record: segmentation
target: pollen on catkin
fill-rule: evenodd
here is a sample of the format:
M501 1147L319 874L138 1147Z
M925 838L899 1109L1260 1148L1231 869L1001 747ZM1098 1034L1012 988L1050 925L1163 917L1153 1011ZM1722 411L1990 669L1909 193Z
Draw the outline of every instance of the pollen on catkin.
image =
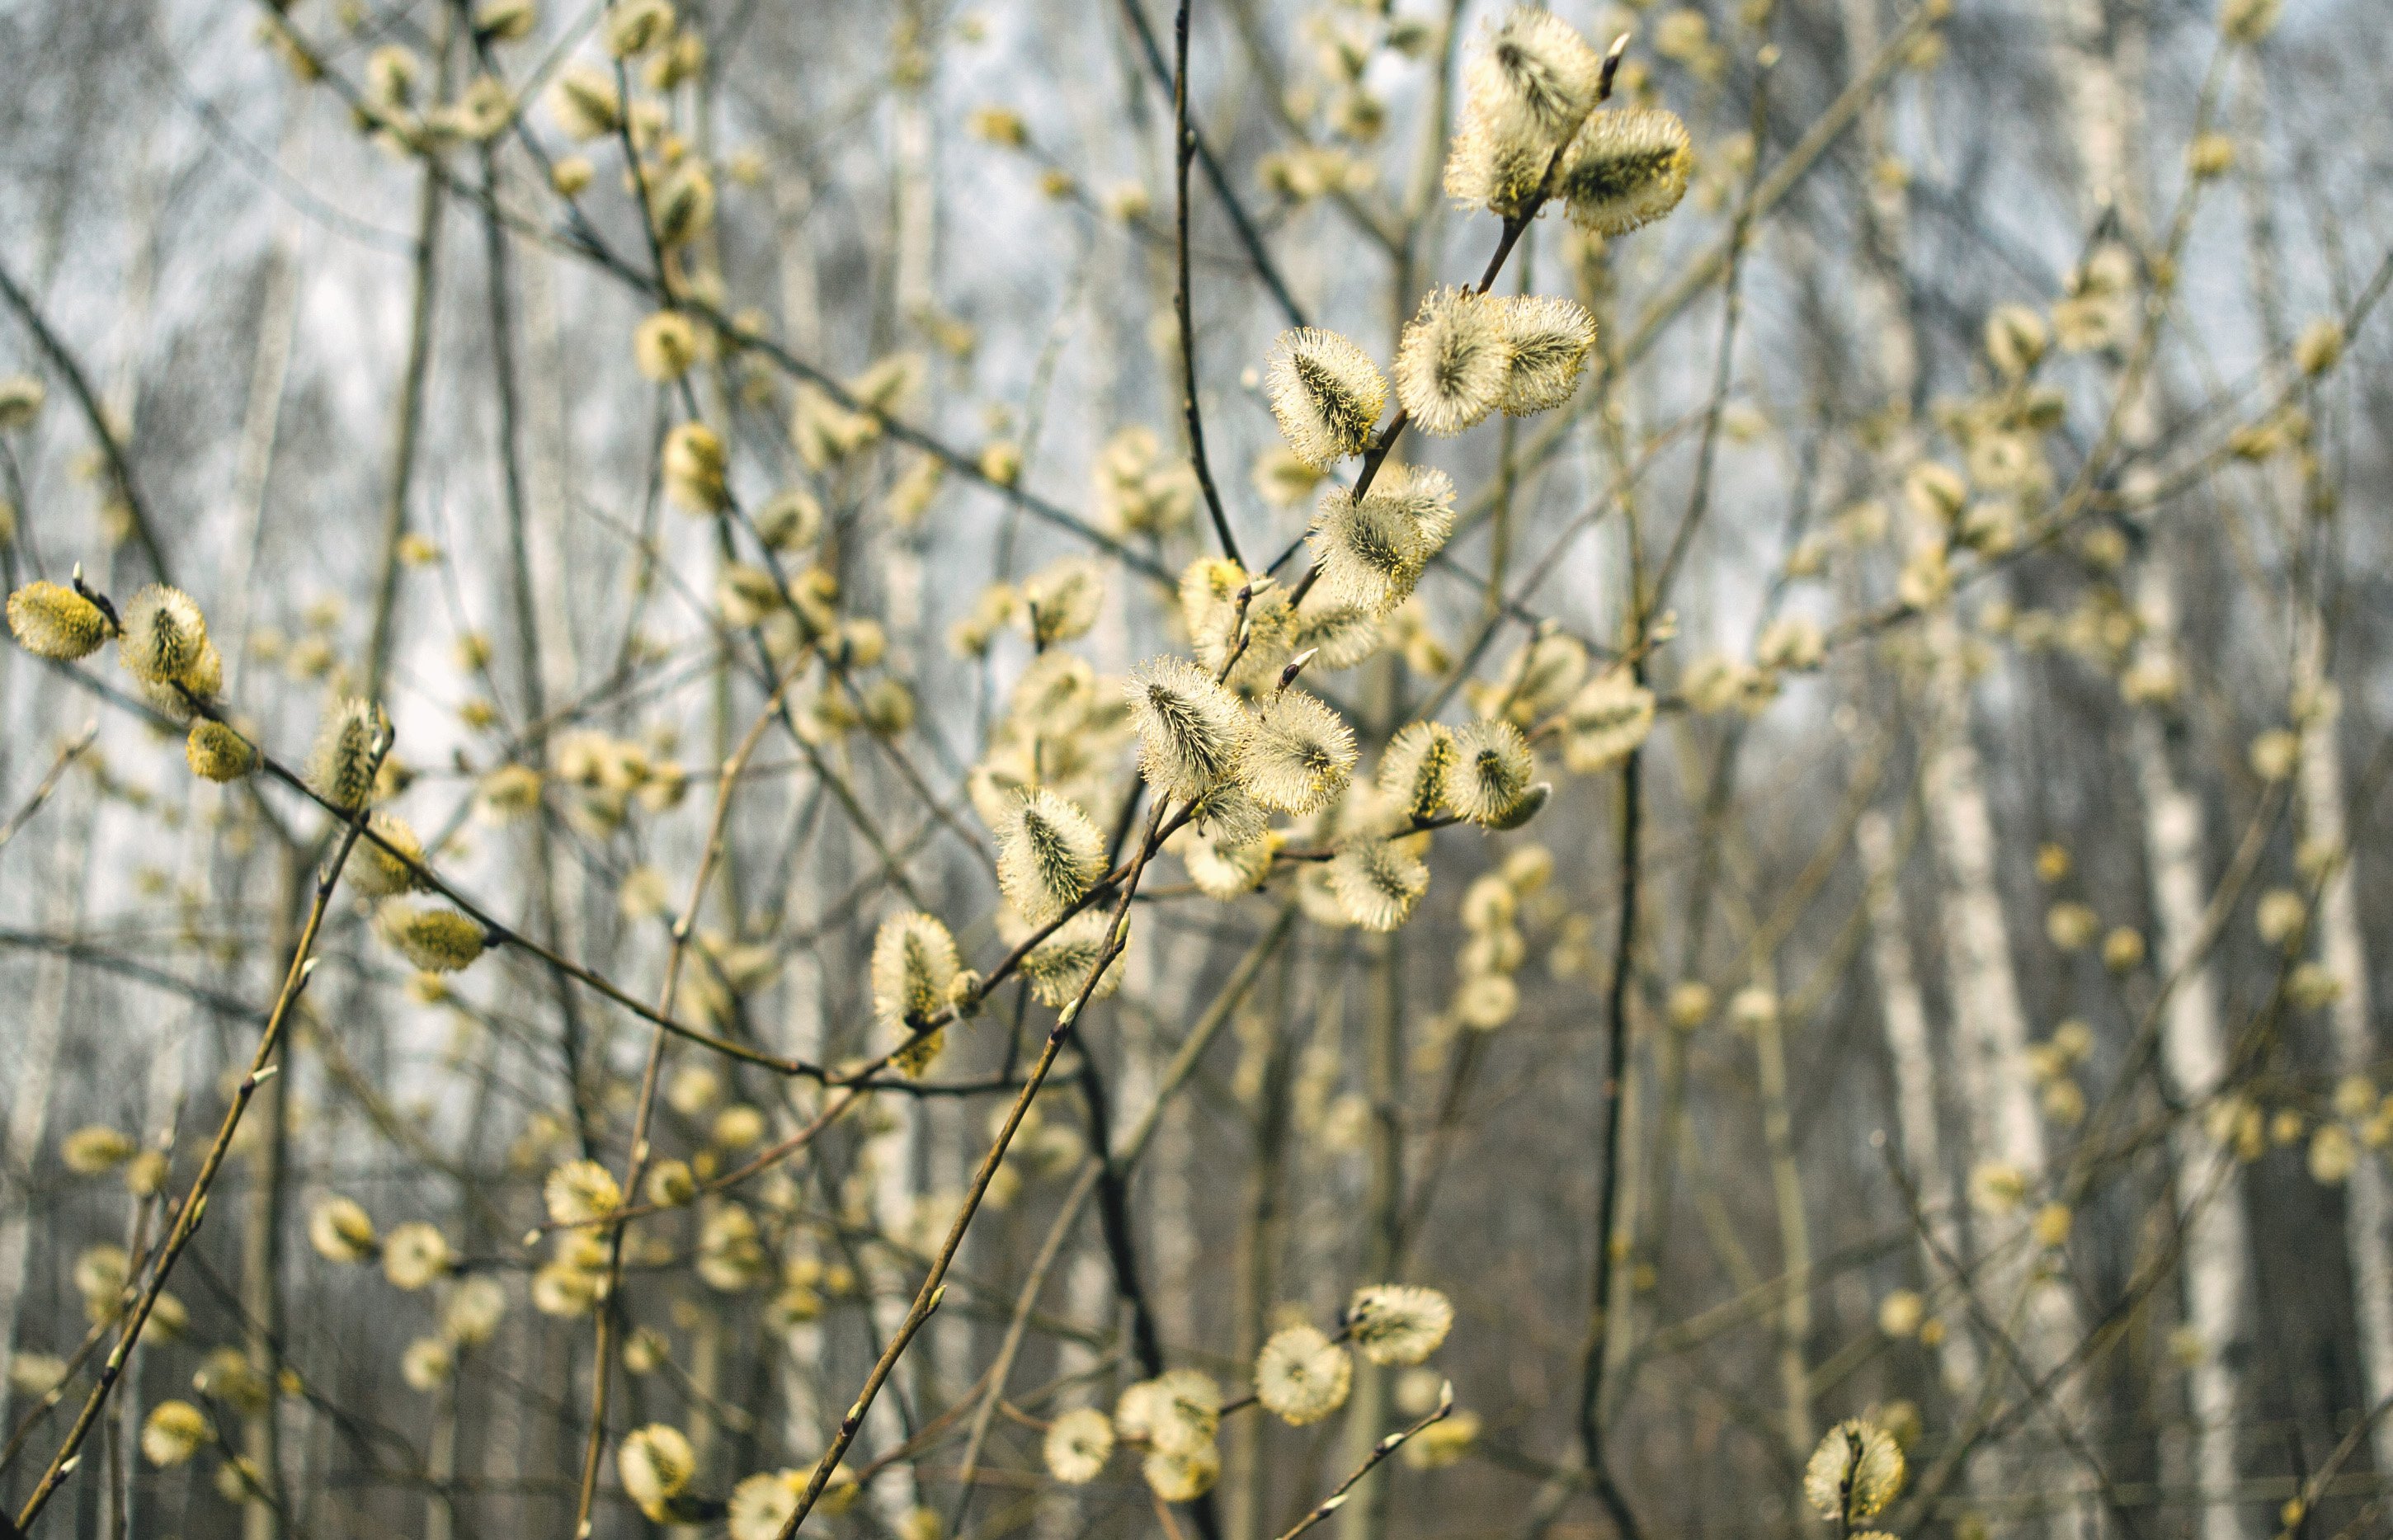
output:
M1264 379L1271 408L1290 450L1305 463L1319 470L1366 449L1387 396L1387 383L1368 355L1357 345L1339 333L1314 328L1298 328L1283 332L1272 349Z
M1494 301L1510 365L1497 405L1507 415L1524 416L1554 409L1565 403L1576 390L1597 335L1595 319L1582 305L1556 296L1516 296Z
M1210 1445L1219 1429L1222 1402L1219 1386L1204 1372L1186 1368L1170 1371L1153 1379L1138 1382L1125 1389L1117 1403L1115 1425L1122 1436L1167 1453L1187 1455Z
M1083 1407L1062 1414L1050 1427L1041 1448L1046 1466L1055 1480L1068 1485L1085 1485L1098 1478L1114 1452L1116 1438L1112 1420L1098 1409Z
M140 682L163 685L190 683L196 671L202 669L208 640L204 620L196 603L181 590L153 582L137 591L124 607L118 652L124 667Z
M581 1159L561 1164L550 1172L543 1187L543 1204L553 1223L565 1226L584 1225L610 1215L623 1205L621 1185L605 1166L595 1160Z
M998 871L1001 890L1017 913L1033 923L1043 923L1077 902L1105 872L1105 835L1075 803L1044 788L1029 788L1018 793L1014 808L998 831Z
M669 1516L671 1503L686 1490L696 1470L696 1456L687 1438L678 1429L668 1425L651 1424L626 1434L617 1452L618 1473L625 1494L651 1521L663 1522Z
M1611 670L1588 682L1570 700L1563 711L1562 752L1564 763L1574 772L1587 774L1602 771L1620 763L1645 742L1653 728L1655 706L1654 696L1625 667Z
M364 806L373 792L377 744L386 724L379 707L355 697L337 700L323 719L305 766L305 781L315 793L338 810L352 812Z
M660 311L645 318L634 330L633 341L635 367L644 377L660 385L680 379L698 359L699 339L696 326L687 316L675 311Z
M1207 896L1225 902L1257 889L1270 871L1278 837L1267 834L1252 841L1230 842L1210 831L1191 827L1180 830L1165 846L1181 859L1192 882Z
M1113 920L1111 914L1093 908L1078 913L1026 955L1020 966L1035 998L1049 1008L1060 1010L1075 1002L1088 987L1092 973L1104 957ZM1124 971L1118 965L1106 967L1089 998L1092 1002L1109 998L1120 985Z
M1352 1340L1365 1358L1376 1364L1417 1364L1426 1360L1444 1341L1453 1324L1453 1308L1444 1294L1434 1289L1417 1286L1383 1285L1359 1287L1350 1301L1346 1317Z
M726 1530L731 1540L778 1540L783 1526L793 1515L809 1479L806 1471L785 1469L751 1474L734 1485L728 1501ZM821 1507L828 1510L836 1486L826 1489Z
M1190 563L1183 571L1178 588L1181 616L1194 651L1208 669L1218 672L1228 659L1236 643L1240 618L1236 595L1249 581L1249 575L1238 562L1225 557L1203 557ZM1255 613L1265 594L1250 595L1248 619L1261 619Z
M425 972L441 973L461 971L477 959L488 941L481 924L454 908L389 900L377 911L376 923L386 940L412 964Z
M1513 812L1531 789L1536 772L1535 757L1524 737L1510 722L1500 719L1480 719L1456 732L1457 768L1451 782L1450 798L1456 813L1471 822L1491 825Z
M254 747L236 730L216 721L203 718L193 724L186 741L186 759L194 774L212 781L229 782L252 774L258 761Z
M1382 618L1408 596L1429 561L1443 546L1452 529L1454 487L1445 474L1433 468L1385 467L1359 503L1346 489L1334 489L1327 494L1306 540L1322 574L1318 587L1330 605L1350 605Z
M661 456L661 476L667 497L689 513L711 516L727 505L728 499L726 480L727 463L722 440L709 428L698 422L684 422L666 435Z
M1401 928L1428 887L1431 875L1425 864L1410 850L1407 841L1365 836L1350 840L1328 863L1328 881L1340 910L1351 923L1366 930L1384 933Z
M393 896L412 890L417 883L416 868L423 862L422 842L411 826L393 815L379 812L372 814L351 854L347 872L351 889L371 897Z
M1482 421L1503 398L1510 377L1511 357L1500 304L1463 287L1435 288L1424 296L1415 318L1404 329L1394 369L1396 394L1414 426L1433 437L1452 437Z
M546 97L549 108L560 129L571 139L587 142L613 133L621 120L621 101L611 75L590 65L573 65L561 72Z
M1688 131L1676 114L1661 109L1623 108L1601 110L1590 114L1573 140L1557 175L1556 191L1566 200L1571 219L1582 228L1608 237L1627 233L1670 214L1686 191L1693 158Z
M902 1036L911 1031L914 1024L932 1015L947 1004L949 986L960 966L955 943L947 927L935 917L919 911L903 911L884 920L877 932L870 964L870 982L875 1015L886 1030Z
M1520 122L1489 115L1467 107L1443 171L1443 185L1448 195L1464 207L1479 207L1510 218L1524 213L1536 200L1554 158L1551 146Z
M1454 777L1460 763L1454 732L1442 724L1418 721L1398 731L1382 752L1376 778L1378 790L1415 823L1424 823L1449 810Z
M1836 1521L1871 1518L1884 1508L1899 1492L1905 1477L1905 1460L1897 1441L1884 1429L1863 1419L1848 1419L1828 1430L1807 1463L1804 1478L1804 1494L1819 1516Z
M1516 6L1491 28L1465 68L1468 110L1475 116L1519 126L1523 131L1543 137L1549 150L1593 104L1602 68L1602 57L1567 21L1541 7Z
M108 619L99 607L71 587L39 580L21 586L10 594L6 607L9 629L21 646L38 657L60 660L75 660L89 655L104 643L110 633Z
M1315 1326L1302 1324L1275 1332L1260 1350L1254 1371L1255 1395L1265 1408L1294 1427L1320 1421L1338 1410L1348 1399L1352 1379L1352 1364L1348 1353Z
M1195 798L1236 773L1251 725L1237 698L1209 673L1184 659L1167 656L1151 659L1132 670L1125 689L1134 728L1141 742L1141 773L1158 797L1182 800Z
M1300 816L1317 811L1345 790L1356 756L1354 733L1340 715L1319 698L1301 691L1288 690L1268 698L1259 709L1238 775L1250 796L1265 808Z
M1099 617L1105 591L1102 568L1086 557L1066 557L1021 582L1019 591L1023 613L1034 646L1041 649L1088 634Z

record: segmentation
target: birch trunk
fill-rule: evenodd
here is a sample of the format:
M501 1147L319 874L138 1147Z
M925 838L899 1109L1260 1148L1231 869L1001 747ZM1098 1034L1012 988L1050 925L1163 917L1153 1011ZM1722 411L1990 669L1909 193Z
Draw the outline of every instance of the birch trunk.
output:
M1942 1143L1932 1051L1925 1008L1903 928L1897 893L1898 843L1888 817L1876 808L1862 815L1854 834L1867 885L1873 977L1879 995L1888 1051L1895 1074L1897 1119L1903 1155L1928 1201L1926 1222L1936 1249L1955 1258L1962 1254L1958 1223L1960 1195L1947 1168ZM1936 1351L1946 1390L1962 1396L1977 1384L1983 1364L1968 1331L1949 1329L1942 1333ZM1943 1272L1943 1263L1931 1252L1925 1259L1925 1276L1935 1281Z
M2320 894L2315 924L2320 961L2340 987L2328 1016L2339 1075L2372 1077L2378 1057L2372 1023L2370 978L2348 845L2343 771L2337 750L2333 689L2327 679L2324 618L2313 607L2305 619L2296 672L2296 699L2308 701L2300 741L2296 805L2303 847L2334 859ZM2393 1398L2393 1184L2381 1154L2364 1150L2345 1185L2347 1243L2353 1277L2364 1406L2374 1407ZM2370 1436L2376 1469L2393 1472L2393 1417L2379 1418Z
M1923 796L1941 882L1942 930L1953 1016L1952 1049L1958 1091L1968 1109L1968 1164L1999 1162L2015 1168L2032 1190L2041 1183L2047 1164L2043 1130L2024 1064L2027 1034L1996 878L1994 827L1971 732L1970 674L1965 636L1948 605L1928 615L1922 633L1930 667L1922 757ZM1890 402L1905 423L1919 384L1919 350L1910 314L1906 276L1907 210L1901 186L1874 177L1861 292L1863 318L1880 340L1880 371ZM1981 1270L1975 1285L1988 1293L1997 1318L2008 1317L2019 1290L2027 1289L2023 1350L2039 1371L2062 1361L2082 1338L2082 1326L2072 1297L2034 1277L2030 1252L2011 1266ZM1977 1490L2014 1492L2053 1475L2048 1463L1998 1454L1991 1478L1972 1482ZM1874 0L1844 0L1845 20L1857 57L1878 37ZM1892 480L1918 460L1922 447L1915 427L1891 434L1882 465ZM2057 1507L2048 1528L2055 1540L2076 1540L2093 1523L2091 1513L2072 1501ZM2073 1379L2054 1390L2053 1414L2073 1424L2082 1419L2083 1391ZM1885 153L1889 126L1882 108L1872 107L1863 124L1874 152ZM1917 529L1912 541L1942 544L1943 530Z
M2142 810L2160 963L2165 974L2181 974L2161 1024L2163 1065L2180 1096L2197 1103L2221 1090L2229 1058L2213 969L2197 953L2208 884L2202 867L2207 836L2200 799L2181 783L2169 756L2173 724L2162 715L2171 689L2138 712L2129 739ZM2237 1438L2245 1325L2254 1290L2241 1169L2230 1161L2213 1197L2185 1214L2184 1309L2203 1349L2187 1379L2203 1540L2241 1540L2258 1532L2236 1507ZM2132 237L2143 230L2141 197L2128 157L2140 119L2137 99L2142 63L2141 33L2125 21L2107 35L2099 0L2053 0L2054 20L2065 42L2058 58L2071 101L2081 166L2094 214L2112 213ZM2142 633L2139 663L2154 680L2178 678L2176 572L2171 544L2156 533L2144 550L2135 581ZM2208 1187L2204 1175L2220 1168L2218 1147L2198 1117L2183 1119L2170 1136L2185 1203ZM2155 441L2158 429L2148 391L2138 383L2132 398L2119 404L2122 450L2130 460ZM2115 388L2128 389L2120 370L2108 372Z
M2178 1121L2170 1137L2185 1204L2185 1313L2203 1348L2188 1377L2189 1409L2193 1422L2194 1479L2203 1540L2242 1540L2254 1530L2237 1507L2237 1418L2252 1294L2248 1229L2241 1166L2224 1155L2198 1110L2226 1087L2230 1056L2213 967L2197 958L2209 884L2203 868L2206 825L2199 799L2179 783L2168 754L2171 725L2155 707L2139 711L2130 735L2140 791L2162 972L2179 980L2162 1018L2163 1065L2178 1096L2198 1112ZM2164 651L2177 632L2169 564L2156 555L2145 562L2137 582L2149 658L2174 672L2175 663ZM2224 1171L2209 1200L2195 1206L2196 1195L2210 1190L2207 1173Z

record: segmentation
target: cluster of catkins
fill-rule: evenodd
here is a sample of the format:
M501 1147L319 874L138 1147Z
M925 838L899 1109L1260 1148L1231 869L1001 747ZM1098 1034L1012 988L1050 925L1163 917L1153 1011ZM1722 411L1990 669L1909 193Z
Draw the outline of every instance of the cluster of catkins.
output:
M1225 1408L1221 1387L1201 1370L1177 1369L1124 1389L1110 1417L1099 1408L1080 1408L1060 1416L1047 1429L1043 1451L1049 1471L1060 1481L1079 1486L1097 1480L1118 1448L1127 1446L1142 1452L1142 1475L1157 1496L1167 1502L1191 1502L1211 1488L1222 1468L1216 1435ZM1440 1347L1452 1325L1452 1307L1442 1294L1425 1287L1384 1284L1359 1288L1350 1301L1341 1330L1334 1336L1308 1323L1285 1325L1263 1344L1253 1368L1253 1400L1294 1427L1315 1423L1336 1413L1348 1399L1353 1374L1347 1343L1374 1364L1419 1365Z
M148 704L162 714L189 724L185 756L195 774L218 782L239 781L259 767L260 755L253 740L223 718L223 663L198 603L178 588L153 582L137 591L120 613L108 599L84 583L78 568L71 586L35 580L12 592L6 606L10 631L28 652L60 662L79 661L115 638L120 662ZM487 944L483 926L457 909L406 899L422 882L422 844L412 829L394 815L375 811L368 816L343 875L350 891L378 902L375 927L393 948L426 973L453 972L472 964ZM350 816L365 811L377 795L390 725L378 705L346 698L335 702L321 724L305 768L305 783L328 807Z
M996 838L1006 941L1036 941L1022 968L1041 1002L1063 1009L1082 992L1112 940L1112 920L1089 905L1115 855L1092 811L1120 804L1112 767L1133 737L1145 786L1174 824L1170 845L1199 891L1224 902L1260 887L1282 863L1301 867L1296 892L1308 915L1325 924L1390 932L1408 920L1430 881L1419 846L1428 829L1465 820L1495 831L1521 828L1546 802L1531 738L1555 732L1573 768L1599 770L1632 751L1651 729L1654 699L1627 666L1588 681L1586 648L1565 638L1539 637L1531 647L1562 647L1563 689L1552 668L1510 683L1467 724L1416 722L1394 735L1370 777L1358 782L1356 735L1328 702L1295 686L1301 673L1348 669L1380 650L1397 612L1455 529L1455 486L1443 471L1388 459L1404 426L1450 437L1497 412L1523 415L1560 407L1576 390L1596 341L1593 316L1568 299L1438 289L1405 329L1393 372L1398 414L1381 427L1391 385L1363 347L1332 331L1295 328L1276 340L1265 372L1269 401L1291 456L1316 473L1365 455L1356 481L1325 493L1307 537L1314 569L1290 585L1225 556L1198 559L1180 580L1180 616L1194 656L1151 658L1116 687L1060 647L1092 628L1103 595L1100 569L1078 557L988 594L955 637L961 651L981 654L1000 628L1019 623L1036 650L969 781L974 806ZM1448 189L1506 218L1509 240L1550 200L1587 228L1616 235L1667 214L1683 195L1691 159L1684 126L1667 111L1603 107L1606 62L1577 33L1545 11L1522 8L1491 28L1470 68L1466 119L1448 163ZM909 911L883 923L872 954L873 1005L909 1074L928 1064L946 1023L972 1012L982 981L961 966L953 936L935 916ZM1108 490L1117 502L1179 502L1184 486L1157 496L1143 441L1108 450Z

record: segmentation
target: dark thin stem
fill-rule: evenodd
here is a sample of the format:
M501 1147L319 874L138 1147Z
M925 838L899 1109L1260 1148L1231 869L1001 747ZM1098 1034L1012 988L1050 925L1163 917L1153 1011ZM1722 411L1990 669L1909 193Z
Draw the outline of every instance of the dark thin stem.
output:
M1601 1403L1607 1367L1610 1318L1616 1273L1611 1239L1618 1209L1624 1124L1622 1107L1628 1032L1626 1015L1631 983L1640 895L1640 847L1642 816L1641 750L1631 752L1623 765L1618 881L1620 896L1614 959L1605 1000L1606 1058L1599 1093L1602 1106L1602 1166L1596 1227L1593 1296L1577 1418L1583 1458L1598 1495L1622 1536L1634 1540L1642 1533L1604 1463ZM1642 665L1631 667L1642 684Z
M344 836L318 875L311 908L295 944L278 1000L263 1027L249 1072L239 1081L215 1140L180 1206L146 1287L126 1315L125 1323L82 1411L16 1521L19 1529L28 1531L76 1463L77 1455L125 1368L178 1258L192 1239L204 1215L210 1192L248 1106L262 1084L278 1070L273 1059L300 993L314 971L313 950L342 869L366 824L363 808L349 813ZM390 746L386 732L373 757L373 771L378 771Z
M1175 311L1179 332L1184 417L1192 468L1200 487L1224 556L1244 565L1206 453L1197 385L1192 296L1189 175L1196 141L1188 118L1188 62L1191 0L1181 0L1176 15L1173 96L1175 149L1176 260Z
M157 539L151 518L135 483L127 454L87 376L4 265L0 263L0 293L68 385L108 463L111 476L129 516L135 537L161 582L172 581L164 555Z
M1181 161L1183 207L1186 158L1192 153L1225 210L1257 275L1291 327L1307 326L1307 317L1289 293L1262 242L1262 237L1235 193L1220 163L1200 135L1186 125L1183 115ZM1174 74L1167 66L1158 43L1138 0L1121 0L1122 10L1138 40L1151 74L1160 87L1178 96Z

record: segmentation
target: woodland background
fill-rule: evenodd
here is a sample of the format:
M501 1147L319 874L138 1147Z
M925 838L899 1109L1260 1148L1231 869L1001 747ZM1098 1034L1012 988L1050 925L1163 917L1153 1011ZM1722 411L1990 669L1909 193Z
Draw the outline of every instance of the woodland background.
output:
M1313 683L1357 724L1367 766L1389 731L1429 706L1464 721L1645 630L1660 710L1628 763L1576 774L1548 753L1551 803L1523 831L1442 832L1412 922L1387 937L1342 928L1286 882L1218 904L1166 858L1136 907L1120 994L1092 1010L966 1238L947 1296L861 1431L870 1490L809 1524L837 1532L938 1535L1286 1531L1450 1378L1450 1425L1383 1466L1330 1521L1347 1537L1812 1533L1802 1465L1837 1419L1867 1414L1906 1441L1905 1533L2177 1535L2393 1533L2391 1090L2373 1005L2393 987L2393 875L2381 852L2393 635L2385 581L2392 234L2384 18L2365 0L1738 0L1637 9L1557 6L1600 46L1628 33L1623 98L1668 106L1693 131L1695 184L1680 208L1610 244L1534 226L1501 285L1580 297L1598 315L1597 362L1561 411L1408 450L1460 486L1463 529L1370 661ZM893 908L941 915L969 966L1001 952L988 836L965 792L1029 653L1018 624L956 644L993 582L1095 555L1105 596L1079 650L1105 675L1184 646L1170 582L1213 534L1185 479L1173 257L1172 17L1157 0L684 0L678 31L629 69L713 193L676 277L776 348L702 357L685 389L635 367L633 332L657 307L624 160L611 138L578 144L548 97L556 72L605 62L603 7L545 0L526 36L441 0L0 5L0 542L7 582L172 581L199 600L227 662L226 698L288 763L336 695L386 706L404 811L436 865L493 915L646 1001L707 842L717 781L764 696L725 522L687 516L664 493L660 445L696 413L749 508L799 488L817 502L856 678L810 677L739 781L675 1011L770 1052L842 1064L886 1047L865 977L875 929ZM519 949L431 986L334 902L281 1072L259 1087L171 1293L38 1533L569 1535L590 1409L593 1328L536 1307L526 1233L552 1166L578 1153L622 1168L649 1024ZM13 1355L4 1422L26 1424L186 1190L283 979L328 823L320 809L264 783L219 789L189 770L113 674L0 656L0 1348ZM1307 517L1257 383L1272 339L1298 312L1386 359L1423 289L1474 276L1497 222L1438 188L1463 58L1491 7L1197 0L1187 115L1204 138L1189 192L1193 333L1210 466L1250 555L1282 550ZM1053 1013L1002 989L924 1082L878 1092L779 1169L752 1256L669 1214L622 1294L610 1435L674 1424L697 1452L697 1490L804 1469L875 1360ZM1292 1429L1252 1411L1224 1424L1223 1482L1203 1511L1163 1511L1118 1462L1095 1484L1048 1478L1038 1427L1141 1377L1140 1338L1240 1394L1255 1351L1285 1320L1330 1325L1357 1285L1401 1279L1444 1292L1458 1320L1428 1377L1362 1367L1338 1417ZM732 1163L806 1123L824 1093L675 1044L658 1146ZM328 1259L307 1234L331 1194L439 1228L464 1271L498 1282L504 1317L439 1364L453 1280L402 1291L379 1268ZM203 1403L216 1448L161 1469L137 1450L163 1399ZM90 1353L0 1480L14 1512L84 1400ZM1007 1404L973 1441L987 1371L1022 1321ZM610 1463L595 1529L653 1530ZM826 405L825 385L889 389L871 403L903 426ZM586 155L581 215L554 189L556 163Z

